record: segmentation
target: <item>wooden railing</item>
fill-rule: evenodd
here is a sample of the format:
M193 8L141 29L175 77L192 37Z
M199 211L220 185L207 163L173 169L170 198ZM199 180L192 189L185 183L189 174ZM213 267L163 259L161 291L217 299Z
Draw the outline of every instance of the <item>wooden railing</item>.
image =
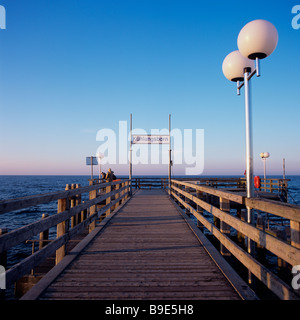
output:
M246 179L242 177L238 178L233 177L231 178L226 177L222 178L219 177L215 178L195 178L191 180L197 181L197 184L210 186L216 188L238 188L246 190ZM291 179L269 178L265 179L261 177L261 186L254 190L260 191L264 191L273 193L277 193L284 196L284 199L287 200L288 190L288 182ZM187 179L175 179L182 181Z
M269 178L271 179L265 178L267 179L261 179L261 187L258 189L261 191L265 191L273 193L275 192L284 196L287 201L288 197L288 181L290 181L290 179L275 179Z
M6 271L6 286L9 286L25 275L30 273L33 268L37 266L48 257L55 254L56 260L56 264L62 260L66 252L66 245L68 241L88 227L90 233L96 226L96 219L102 216L107 216L120 205L124 203L129 196L129 180L123 180L114 182L92 185L84 187L80 187L77 185L67 185L66 190L64 191L31 196L9 200L0 201L0 214L22 209L41 204L57 201L57 214L46 217L43 219L7 233L0 231L0 261L5 259L7 251L17 245L31 239L37 235L41 234L39 250L16 264ZM56 238L50 241L43 236L50 228L56 226ZM88 192L89 200L82 202L80 196Z
M197 185L196 182L187 182L176 180L171 180L171 195L175 200L179 204L186 209L186 213L193 214L198 221L200 228L206 227L220 242L220 250L223 255L233 255L258 279L264 283L267 287L281 299L294 299L299 298L291 286L269 270L262 264L229 237L231 228L235 229L239 234L250 239L256 243L258 248L265 248L284 261L292 266L300 265L300 206L293 205L276 201L255 198L247 199L246 197L236 193L203 185ZM290 241L286 241L269 233L262 227L247 223L241 219L241 212L246 206L253 209L258 217L261 212L265 212L290 220ZM229 210L234 204L237 209L237 216L233 215ZM204 211L212 215L214 222L203 215Z
M168 178L155 178L157 177L149 178L139 177L135 177L133 178L132 179L132 187L136 189L156 189L154 188L166 189L168 186Z

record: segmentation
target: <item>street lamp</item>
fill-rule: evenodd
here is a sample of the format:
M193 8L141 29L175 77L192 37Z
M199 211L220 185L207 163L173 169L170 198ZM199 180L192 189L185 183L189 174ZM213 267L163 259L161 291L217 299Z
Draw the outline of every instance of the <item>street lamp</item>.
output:
M237 82L237 94L240 95L240 90L244 85L245 89L245 110L246 144L246 174L247 198L254 197L253 164L252 128L251 101L250 80L255 74L258 78L260 75L260 69L259 60L265 58L271 54L277 46L278 38L278 34L276 28L269 22L265 20L254 20L245 25L239 33L237 42L239 51L234 51L228 55L224 59L222 67L225 77L231 81ZM252 224L254 223L251 208L247 207L247 222ZM252 253L253 249L253 245L248 240L248 252Z
M260 153L260 156L264 162L264 173L265 187L265 191L266 189L266 159L270 157L270 153L268 152L262 152L264 153Z

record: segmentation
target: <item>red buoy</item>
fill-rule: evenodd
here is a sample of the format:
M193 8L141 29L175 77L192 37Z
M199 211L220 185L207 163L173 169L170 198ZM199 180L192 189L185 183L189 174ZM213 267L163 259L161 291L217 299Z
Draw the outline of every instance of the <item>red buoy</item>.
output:
M254 179L254 184L255 188L260 188L261 186L261 180L259 176L255 176Z

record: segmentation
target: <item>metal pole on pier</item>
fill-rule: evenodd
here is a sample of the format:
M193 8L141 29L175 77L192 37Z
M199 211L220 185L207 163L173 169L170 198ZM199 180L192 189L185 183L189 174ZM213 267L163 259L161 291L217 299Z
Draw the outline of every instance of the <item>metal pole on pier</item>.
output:
M246 174L247 198L254 198L254 191L253 168L253 155L252 122L251 99L251 90L249 76L251 72L251 68L246 67L244 70L244 76L245 98L245 116L246 138ZM250 207L246 207L247 211L247 221L250 225L254 223L253 215L253 211ZM248 253L252 255L254 254L254 242L248 237ZM253 281L251 272L249 270L248 275L248 282L252 283Z
M130 114L130 151L129 168L129 177L130 183L129 181L130 185L130 196L132 196L132 114Z
M171 197L171 168L172 164L171 155L171 114L169 114L169 167L168 178L169 194Z
M91 180L93 180L93 158L95 157L91 156Z

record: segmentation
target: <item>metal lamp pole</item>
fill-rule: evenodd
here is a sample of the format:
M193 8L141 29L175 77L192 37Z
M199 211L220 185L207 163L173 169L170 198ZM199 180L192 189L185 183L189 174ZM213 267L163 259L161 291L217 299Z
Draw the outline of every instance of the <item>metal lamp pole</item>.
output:
M130 190L129 188L130 192L130 196L132 196L132 114L130 114L130 151L129 168L129 178Z
M268 152L263 152L265 153L261 153L260 155L264 163L264 183L265 187L264 190L266 191L267 186L265 185L267 185L266 180L266 161L268 157L269 159L270 153Z
M247 191L247 198L252 198L254 195L253 167L252 123L251 106L251 100L250 79L256 74L259 78L260 74L260 70L259 61L270 55L276 48L278 40L278 34L274 25L267 21L258 19L250 22L242 28L239 34L237 42L239 50L234 51L227 55L223 62L222 70L225 76L229 81L237 82L237 94L240 95L240 90L244 85L245 89L245 112L246 146L246 169ZM254 224L253 213L250 207L246 206L247 210L247 223ZM248 238L248 252L253 255L254 249L254 242ZM252 275L250 271L248 271L248 282L252 284ZM241 85L239 81L243 81ZM256 63L254 66L254 59Z
M244 67L244 81L241 85L238 80L237 85L238 95L240 95L240 90L244 85L245 89L245 112L246 150L246 190L247 198L251 198L254 197L254 190L253 167L253 154L252 121L252 117L251 94L251 85L250 80L255 73L259 77L259 69L258 64L256 68L251 74L251 67ZM253 211L250 207L246 206L247 212L247 223L254 225L254 220ZM255 243L249 238L247 238L247 248L249 254L253 255L255 250ZM248 275L248 280L249 284L253 283L253 278L251 273L249 270Z
M171 153L172 152L171 147L171 114L169 114L169 160L168 177L169 192L169 196L171 196L171 168L172 164Z

